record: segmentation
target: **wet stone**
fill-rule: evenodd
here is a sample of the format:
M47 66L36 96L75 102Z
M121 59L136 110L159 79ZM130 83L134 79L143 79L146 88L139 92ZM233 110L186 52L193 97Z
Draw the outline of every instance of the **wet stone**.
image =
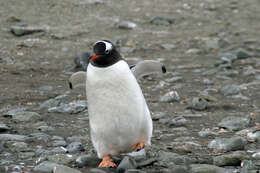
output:
M239 93L240 91L240 90L239 86L235 85L228 85L224 86L224 87L220 89L220 92L225 96L230 95L234 95Z
M52 173L52 172L54 168L54 167L59 166L59 165L53 162L47 161L45 161L43 162L38 165L34 167L33 171L45 173Z
M128 21L120 21L117 25L118 28L121 29L130 29L128 30L136 28L137 25L135 23Z
M257 152L253 154L252 157L255 159L260 160L260 152Z
M24 25L11 26L10 30L12 34L13 33L16 36L21 36L35 33L36 32L43 32L47 29L43 27L29 26L26 24L22 24Z
M137 168L137 166L136 162L132 157L126 156L125 156L116 169L116 172L119 173L123 173L127 170L129 169L133 169Z
M221 173L225 171L225 169L214 165L202 164L191 164L190 166L191 170L190 168L191 173Z
M98 158L89 154L87 155L82 155L78 156L75 162L77 167L81 167L80 168L85 166L90 167L97 167L99 163L101 160Z
M251 120L249 117L241 117L233 116L229 116L221 120L221 122L217 125L220 127L225 128L232 131L236 131L241 130L245 128L249 127Z
M150 21L151 24L159 25L163 25L168 26L175 23L175 19L173 18L169 18L157 16L153 17L152 17Z
M53 172L54 173L82 173L78 170L74 169L67 166L62 165L58 165L54 167Z
M239 150L243 150L244 148L247 143L246 139L242 138L244 137L234 136L236 137L226 138L218 138L214 140L211 141L208 146L209 148L214 149L220 151L230 151Z
M69 153L73 153L78 152L85 151L85 149L81 142L73 142L66 147L66 148Z
M230 154L225 154L218 156L214 157L213 160L213 164L217 166L240 166L242 160L246 160L251 158L245 153L247 152L241 151L237 151L235 152L234 152Z
M161 102L169 102L167 103L172 102L176 102L180 101L180 97L177 91L171 91L162 96L161 97L159 100Z

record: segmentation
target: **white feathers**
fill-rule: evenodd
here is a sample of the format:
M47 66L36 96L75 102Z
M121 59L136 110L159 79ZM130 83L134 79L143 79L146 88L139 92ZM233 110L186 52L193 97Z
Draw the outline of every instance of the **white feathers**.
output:
M100 42L104 43L106 48L105 47L105 52L111 51L113 46L112 45L112 44L106 41L102 40L101 41L97 41L95 44L99 43Z

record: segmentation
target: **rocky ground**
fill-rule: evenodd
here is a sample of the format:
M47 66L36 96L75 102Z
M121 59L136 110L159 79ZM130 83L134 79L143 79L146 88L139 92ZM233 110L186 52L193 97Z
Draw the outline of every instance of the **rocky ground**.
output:
M37 172L74 173L83 172L102 173L115 172L142 173L146 172L181 173L231 173L235 172L248 173L257 173L260 169L260 27L260 0L243 1L199 0L194 1L184 0L142 0L123 1L119 0L47 0L43 1L27 0L0 1L0 89L0 172ZM67 81L69 76L78 69L82 52L90 52L94 42L101 39L107 39L113 41L130 64L145 59L155 59L165 64L168 70L167 74L158 74L145 77L139 81L151 111L154 124L152 146L138 152L114 157L119 167L115 169L97 169L98 160L89 136L87 105L83 88L70 92Z

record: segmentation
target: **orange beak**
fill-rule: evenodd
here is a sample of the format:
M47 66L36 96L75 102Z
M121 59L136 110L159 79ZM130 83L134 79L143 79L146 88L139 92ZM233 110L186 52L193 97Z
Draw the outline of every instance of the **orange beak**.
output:
M92 61L99 57L101 55L95 55L90 58Z

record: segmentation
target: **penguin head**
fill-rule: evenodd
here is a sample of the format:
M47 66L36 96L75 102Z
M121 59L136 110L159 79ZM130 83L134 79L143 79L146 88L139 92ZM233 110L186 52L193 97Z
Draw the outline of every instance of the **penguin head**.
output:
M116 49L116 48L113 43L107 40L101 40L99 41L98 41L94 44L93 49L95 55L90 58L91 62L94 66L105 67L112 65L121 59L122 59L119 53Z

